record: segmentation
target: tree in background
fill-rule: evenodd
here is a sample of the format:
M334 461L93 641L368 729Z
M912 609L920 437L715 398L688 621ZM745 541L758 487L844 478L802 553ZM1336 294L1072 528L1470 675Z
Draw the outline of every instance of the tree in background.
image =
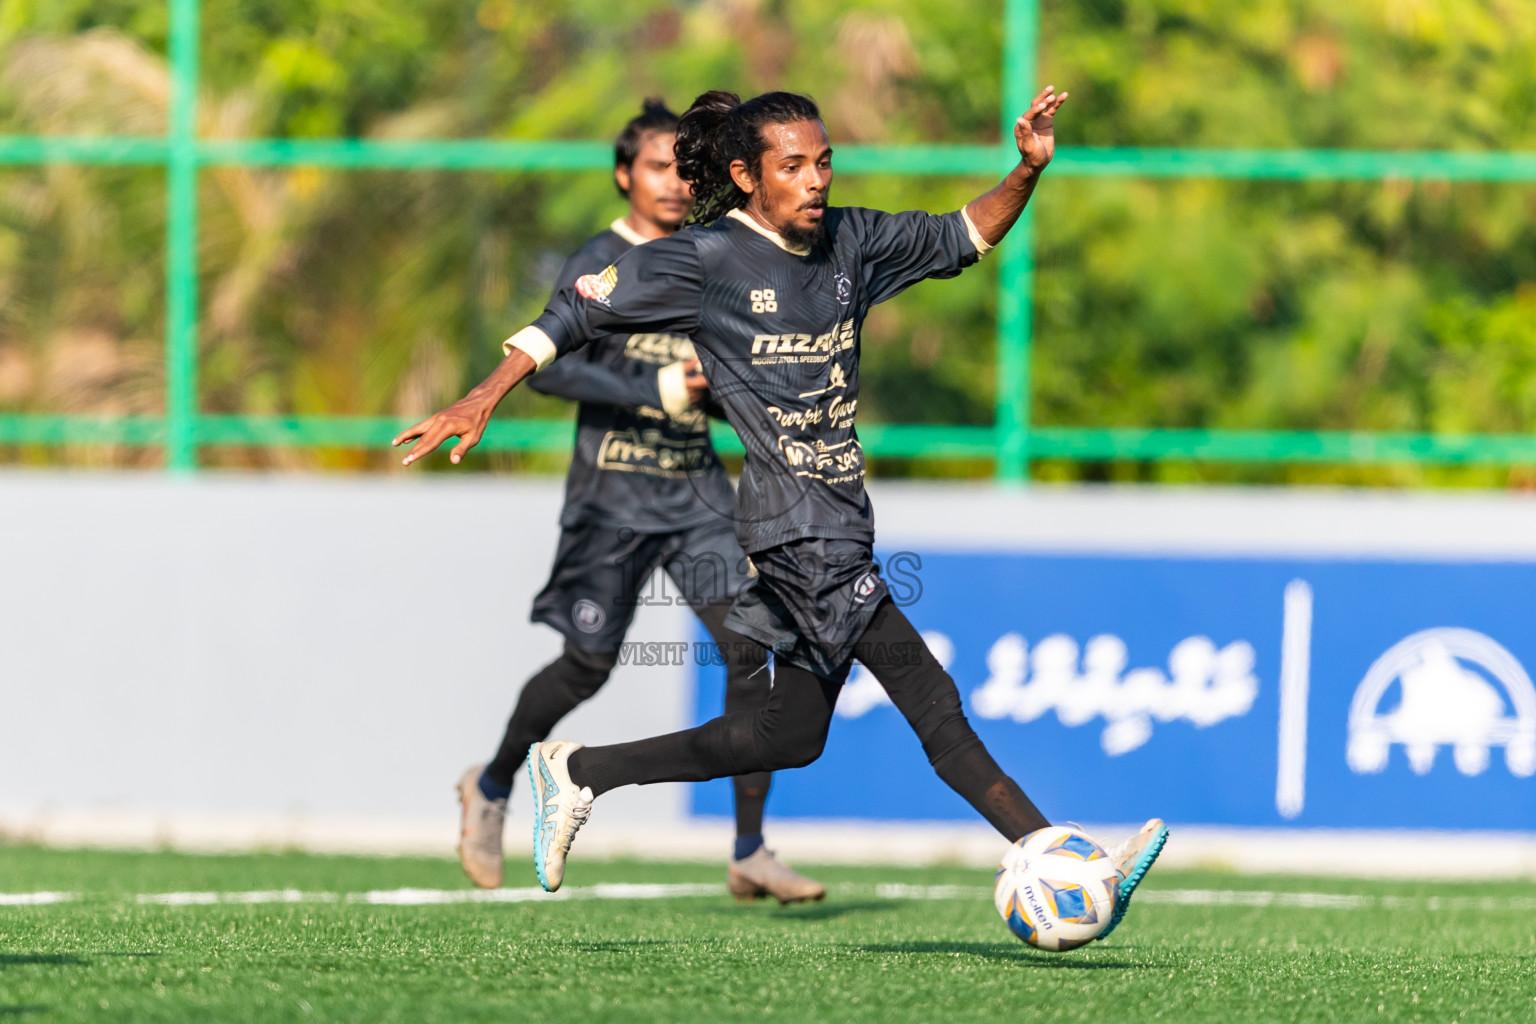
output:
M1040 197L1034 420L1037 424L1520 432L1536 413L1532 187L1523 185L1174 181L1059 178ZM835 141L867 143L996 141L1001 48L999 0L817 4L795 0L628 3L400 0L387 5L326 0L205 0L200 132L209 137L608 138L645 93L682 105L704 88L804 90L820 99ZM500 337L537 311L563 255L620 209L607 175L333 171L218 167L201 172L201 407L209 412L417 416L457 393L496 362ZM1513 0L1256 0L1238 5L1179 0L1045 0L1042 77L1072 88L1076 110L1063 145L1485 149L1532 148L1536 7ZM163 173L157 169L52 167L0 171L0 411L148 412L162 408ZM115 0L0 0L0 130L18 133L162 133L166 116L165 5ZM990 423L994 402L993 275L980 270L945 288L919 288L875 312L867 334L865 422ZM1035 473L1050 478L1504 483L1506 470L1042 463ZM975 181L844 175L836 201L891 208L952 208L977 189ZM377 466L378 453L261 450L208 456L235 464ZM519 393L508 415L564 416L560 404ZM879 463L880 472L984 472L989 467ZM66 457L126 464L147 458L131 449L99 449ZM481 465L547 465L544 460L500 455ZM29 449L11 457L56 460L60 450Z

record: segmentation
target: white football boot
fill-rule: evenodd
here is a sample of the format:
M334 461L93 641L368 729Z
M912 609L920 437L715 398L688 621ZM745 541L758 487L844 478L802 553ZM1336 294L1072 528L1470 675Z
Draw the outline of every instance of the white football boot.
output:
M1126 914L1132 895L1156 860L1168 839L1169 831L1162 819L1152 818L1136 833L1116 846L1104 848L1113 861L1121 877L1118 896L1110 924L1097 938L1104 939L1117 927Z
M567 766L570 755L583 745L567 741L549 741L530 745L528 768L534 803L534 825L533 842L536 870L540 884L548 892L558 891L563 880L565 861L576 832L585 824L591 812L594 796L590 788L576 786L570 777Z
M478 783L485 767L477 765L468 769L460 779L457 788L461 810L461 836L457 849L463 870L476 886L486 889L500 888L503 880L503 829L507 806L507 799L491 800L485 796Z
M752 901L764 896L771 896L783 904L824 900L826 891L823 885L796 872L765 846L760 846L751 856L738 860L732 859L728 869L728 888L738 901Z

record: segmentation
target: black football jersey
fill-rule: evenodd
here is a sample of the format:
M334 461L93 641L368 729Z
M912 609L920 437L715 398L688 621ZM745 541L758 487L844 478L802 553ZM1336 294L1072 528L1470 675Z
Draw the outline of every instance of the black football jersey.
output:
M873 540L873 514L864 486L865 464L856 429L860 332L869 309L924 278L951 277L978 260L980 240L962 211L937 216L918 211L894 214L859 208L829 208L820 241L808 250L797 250L742 211L627 251L609 265L558 290L533 329L507 342L522 348L519 338L532 338L535 358L570 353L609 332L659 332L691 337L714 396L745 444L746 456L737 496L737 535L749 554L804 537Z
M734 514L735 498L730 480L710 441L704 411L688 405L679 368L668 394L663 395L662 370L694 355L693 344L681 333L605 334L532 376L528 383L534 390L578 401L575 447L568 474L560 525L568 528L584 523L631 528L641 533L663 533L685 529ZM580 276L600 273L635 245L612 228L593 237L566 261L555 284L555 296L571 289Z
M859 336L870 307L927 278L950 278L980 259L977 236L961 210L941 215L836 207L826 210L822 239L809 250L796 250L741 210L624 252L613 264L558 291L529 333L560 356L610 332L662 332L691 336L714 394L747 450L737 495L737 536L748 554L806 536L874 540L874 516L863 482L865 463L854 423L859 409Z

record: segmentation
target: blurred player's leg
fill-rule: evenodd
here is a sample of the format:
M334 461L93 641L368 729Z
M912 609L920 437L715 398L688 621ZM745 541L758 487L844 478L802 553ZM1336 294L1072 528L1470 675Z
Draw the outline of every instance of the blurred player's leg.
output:
M507 803L515 774L525 758L530 745L543 739L565 715L597 692L608 678L617 659L616 651L588 652L568 642L562 654L529 679L510 718L495 758L483 768L471 768L457 786L461 805L461 833L458 852L467 876L481 888L499 888L503 879L503 832Z
M797 872L765 845L759 845L753 852L745 857L733 859L728 870L728 888L737 901L752 901L766 896L774 898L781 904L820 901L825 897L826 891L823 885Z
M610 675L638 603L636 595L662 557L671 549L669 535L638 534L593 523L563 529L548 583L534 601L533 620L550 625L567 637L563 653L528 680L509 720L497 754L469 787L460 782L461 819L460 860L467 876L479 887L497 888L503 880L502 830L513 779L531 744L543 740L558 721L600 689Z
M464 871L474 884L482 888L496 888L501 885L503 876L503 833L507 802L506 797L496 798L487 796L482 787L485 766L475 765L466 770L456 787L461 809L461 832L457 849Z
M490 794L506 798L531 744L542 741L563 717L597 693L609 677L618 659L617 651L586 651L567 641L562 654L528 680L509 719L502 742L494 759L486 766L485 777L489 785L481 784Z

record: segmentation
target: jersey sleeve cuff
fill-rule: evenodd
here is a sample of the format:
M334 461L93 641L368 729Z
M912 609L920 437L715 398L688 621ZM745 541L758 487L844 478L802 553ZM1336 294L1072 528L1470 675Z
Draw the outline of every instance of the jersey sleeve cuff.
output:
M970 238L977 251L978 260L986 255L994 246L985 240L973 222L966 208L962 208L960 211Z
M536 326L527 326L503 342L504 355L509 357L514 349L522 351L534 360L538 368L542 369L554 361L558 354L556 345L544 331Z
M692 404L686 383L685 365L681 360L662 367L657 374L657 379L662 408L669 416L677 416L688 410Z

